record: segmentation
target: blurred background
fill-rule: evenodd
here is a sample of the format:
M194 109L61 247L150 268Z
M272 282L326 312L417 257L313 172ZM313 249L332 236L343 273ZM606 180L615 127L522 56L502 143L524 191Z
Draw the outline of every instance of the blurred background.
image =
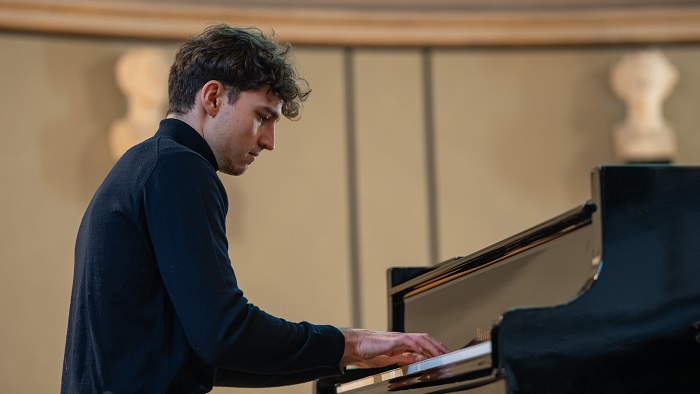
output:
M610 87L611 69L628 53L657 50L677 69L678 79L661 106L678 144L672 163L691 166L700 162L700 8L695 1L447 1L340 1L286 0L246 1L122 0L116 1L0 0L0 117L3 121L0 149L0 381L5 392L46 393L59 391L73 268L73 248L78 226L90 198L118 157L116 130L121 122L137 118L141 135L152 136L165 110L158 98L166 94L157 60L130 66L118 76L125 55L141 49L164 56L169 65L179 41L213 23L258 27L295 46L297 68L313 90L299 121L282 120L277 127L276 151L263 154L243 177L221 176L231 200L227 226L231 259L241 287L253 304L288 320L386 330L386 268L393 266L429 266L457 256L470 254L585 202L590 196L590 172L596 165L619 164L612 131L627 118L627 106ZM289 388L263 390L215 389L215 393L311 393L310 383ZM136 92L128 90L121 78L138 81ZM140 102L137 95L148 92L154 94Z

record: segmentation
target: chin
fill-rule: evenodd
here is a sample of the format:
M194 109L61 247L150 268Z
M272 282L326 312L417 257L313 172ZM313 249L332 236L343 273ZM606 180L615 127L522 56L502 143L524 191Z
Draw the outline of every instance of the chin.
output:
M245 164L240 166L235 165L229 161L219 164L219 172L229 175L236 176L242 175L247 169L249 165Z
M247 169L247 167L244 167L240 168L234 168L228 169L225 171L221 171L229 175L236 176L238 176L244 174Z

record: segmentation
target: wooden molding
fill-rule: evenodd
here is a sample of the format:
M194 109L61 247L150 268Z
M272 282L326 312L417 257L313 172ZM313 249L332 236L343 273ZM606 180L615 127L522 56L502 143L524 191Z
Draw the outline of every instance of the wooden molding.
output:
M205 26L215 23L227 23L239 26L256 26L266 31L274 30L279 40L306 45L379 46L501 46L608 44L643 44L700 42L700 6L653 6L635 7L534 10L423 12L397 9L379 12L375 10L356 8L299 8L280 6L275 7L173 4L127 1L0 0L0 30L147 39L180 40L188 36L199 34Z

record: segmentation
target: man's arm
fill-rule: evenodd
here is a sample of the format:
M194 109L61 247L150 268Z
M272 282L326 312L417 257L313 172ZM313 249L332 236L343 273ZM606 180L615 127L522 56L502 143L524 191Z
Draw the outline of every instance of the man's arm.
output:
M154 254L167 294L189 346L209 366L254 374L283 374L320 368L339 368L344 342L342 334L334 327L303 322L295 323L269 315L249 302L239 287L229 259L225 227L227 200L223 186L212 168L200 157L194 154L165 152L159 159L158 165L144 187L144 210Z
M215 380L215 386L238 387L271 387L297 384L321 378L340 375L345 367L352 366L364 368L379 368L394 365L403 366L449 352L443 344L426 334L408 334L392 332L382 332L359 329L344 328L340 330L345 339L345 350L339 368L323 368L286 374L260 374L246 373L225 369L218 369Z

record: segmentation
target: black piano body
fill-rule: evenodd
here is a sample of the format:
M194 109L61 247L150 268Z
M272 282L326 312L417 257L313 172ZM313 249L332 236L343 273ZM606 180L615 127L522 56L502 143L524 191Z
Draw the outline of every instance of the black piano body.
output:
M344 377L315 382L317 394L343 393L364 394L403 391L410 393L700 393L700 167L664 165L601 166L592 171L592 198L584 204L550 220L468 256L451 259L432 267L391 268L388 273L389 330L407 332L427 332L458 351L406 367L380 370L351 370Z

